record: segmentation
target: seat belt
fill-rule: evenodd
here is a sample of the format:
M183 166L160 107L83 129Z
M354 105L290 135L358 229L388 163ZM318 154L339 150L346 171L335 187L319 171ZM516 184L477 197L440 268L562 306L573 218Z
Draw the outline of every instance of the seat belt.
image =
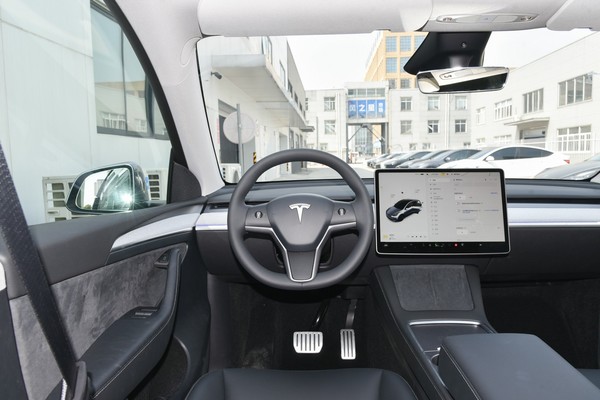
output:
M63 377L62 399L69 400L81 400L89 398L88 389L88 379L85 363L77 360L49 284L38 252L33 242L8 166L1 144L0 146L0 233L5 242L8 253L27 291L35 314Z

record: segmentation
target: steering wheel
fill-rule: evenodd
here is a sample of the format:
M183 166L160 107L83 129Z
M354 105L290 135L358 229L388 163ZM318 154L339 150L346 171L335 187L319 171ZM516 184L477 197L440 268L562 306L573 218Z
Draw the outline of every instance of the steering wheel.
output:
M373 233L373 208L371 198L359 175L344 161L326 152L306 149L295 149L281 151L268 156L258 162L244 174L235 189L230 200L228 215L228 233L233 252L244 269L257 280L271 287L290 290L309 290L323 288L338 283L347 277L360 265L370 247ZM245 203L245 198L259 177L271 168L284 163L297 161L306 161L319 163L331 168L339 173L355 194L355 199L349 202L335 201L321 195L305 193L280 196L265 204L249 205ZM247 232L264 233L271 235L281 251L286 274L271 271L258 263L248 250L243 238ZM327 271L319 272L319 262L322 249L333 232L358 231L358 241L342 263Z

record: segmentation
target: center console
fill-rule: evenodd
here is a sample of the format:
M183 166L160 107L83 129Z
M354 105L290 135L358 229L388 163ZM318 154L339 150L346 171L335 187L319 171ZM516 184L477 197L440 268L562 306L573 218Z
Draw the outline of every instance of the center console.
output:
M484 312L479 279L478 269L472 266L458 265L392 265L375 269L372 278L372 286L376 301L381 310L386 330L394 348L399 352L398 356L405 358L417 381L430 399L453 399L447 389L438 372L438 359L443 340L447 337L455 335L495 333L487 320Z
M483 400L510 399L559 399L570 398L585 399L600 398L600 390L536 336L497 334L487 320L483 306L478 267L459 264L430 264L425 265L390 265L377 268L373 272L371 286L382 315L386 332L398 357L406 361L409 377L432 400L474 399ZM509 251L509 243L503 173L499 170L378 170L375 175L376 219L376 246L378 254L387 255L425 254L435 260L435 255L504 254Z

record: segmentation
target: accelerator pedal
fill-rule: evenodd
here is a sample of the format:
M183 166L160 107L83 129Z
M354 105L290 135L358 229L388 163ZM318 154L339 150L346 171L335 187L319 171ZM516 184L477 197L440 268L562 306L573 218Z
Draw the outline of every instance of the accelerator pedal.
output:
M352 360L356 359L356 347L355 334L354 329L340 329L341 347L341 360Z
M317 354L321 352L323 345L323 333L316 331L303 331L301 332L294 332L293 337L293 345L296 353L301 354Z

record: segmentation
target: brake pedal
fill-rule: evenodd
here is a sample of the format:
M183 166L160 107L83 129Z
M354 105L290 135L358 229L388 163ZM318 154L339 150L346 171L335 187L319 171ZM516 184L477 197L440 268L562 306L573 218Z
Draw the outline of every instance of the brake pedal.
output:
M341 347L341 360L352 360L356 359L356 347L355 334L354 329L340 329Z
M293 345L296 353L301 354L316 354L321 352L323 345L323 333L314 331L305 331L303 332L294 332L293 339Z

